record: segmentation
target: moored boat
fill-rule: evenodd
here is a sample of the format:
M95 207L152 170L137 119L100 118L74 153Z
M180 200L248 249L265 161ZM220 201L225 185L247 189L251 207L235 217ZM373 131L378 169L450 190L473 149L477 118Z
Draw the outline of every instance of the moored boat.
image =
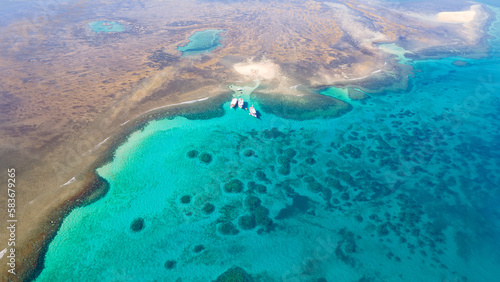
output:
M244 102L243 98L239 98L238 101L238 106L239 108L243 108Z
M233 98L230 105L231 108L235 107L238 101L238 99L237 98Z
M248 114L252 115L252 116L257 118L257 113L254 107L253 108L253 104L249 109L250 113Z

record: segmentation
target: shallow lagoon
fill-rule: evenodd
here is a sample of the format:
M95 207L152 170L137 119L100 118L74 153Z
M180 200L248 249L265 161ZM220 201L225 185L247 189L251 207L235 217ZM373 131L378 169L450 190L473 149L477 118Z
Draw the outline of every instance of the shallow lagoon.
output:
M89 26L93 31L97 33L105 32L120 32L124 31L124 27L122 25L115 21L93 21L89 23Z
M220 43L221 37L218 35L223 32L223 30L213 29L208 29L201 31L196 32L191 36L189 37L189 41L186 45L178 47L178 50L182 52L184 57L185 56L195 55L207 53L217 48L222 46Z
M226 102L224 116L207 120L190 120L180 117L150 122L143 130L135 133L117 150L114 161L98 169L98 173L110 183L110 191L104 198L88 206L76 209L67 217L49 248L39 281L70 280L120 280L211 281L234 265L240 266L255 278L264 281L318 281L319 277L331 281L356 281L363 278L375 281L494 281L499 276L500 252L499 239L500 135L499 102L500 56L496 48L491 58L476 60L453 58L410 62L417 71L411 81L412 88L406 93L387 93L360 101L349 100L344 89L325 91L352 103L354 110L337 119L318 118L301 121L286 119L263 112L260 120L251 117L242 109L231 110ZM261 110L251 95L252 88L244 88L244 97ZM500 34L496 23L490 33ZM456 60L468 62L457 66ZM491 45L500 46L496 39Z

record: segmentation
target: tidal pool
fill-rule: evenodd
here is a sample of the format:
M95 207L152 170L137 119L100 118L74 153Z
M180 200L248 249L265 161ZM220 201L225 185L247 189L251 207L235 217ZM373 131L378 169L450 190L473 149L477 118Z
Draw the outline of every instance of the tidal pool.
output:
M223 46L219 43L222 38L218 35L223 32L223 30L215 29L207 29L207 30L195 32L192 36L189 37L190 42L183 46L178 47L178 50L182 52L184 57L185 56L195 55L207 53L217 48Z
M106 32L120 32L124 31L124 26L115 21L93 21L89 23L89 26L93 31L97 33Z

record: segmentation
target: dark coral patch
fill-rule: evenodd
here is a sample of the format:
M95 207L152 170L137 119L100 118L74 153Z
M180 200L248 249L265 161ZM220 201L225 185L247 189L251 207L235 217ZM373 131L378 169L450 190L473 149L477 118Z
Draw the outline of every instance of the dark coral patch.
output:
M196 158L199 154L200 153L196 150L191 150L187 152L187 157L190 158Z
M218 230L221 234L226 235L235 235L239 233L239 232L235 225L231 222L226 222L219 225Z
M247 196L245 200L245 205L248 209L253 211L254 210L261 205L261 201L258 197L251 195L249 196Z
M254 215L244 215L239 218L238 223L239 227L244 230L249 230L255 228L256 224L256 221Z
M215 208L215 206L211 203L206 203L202 209L206 214L210 214L214 212Z
M185 204L189 204L191 201L191 196L189 195L185 195L180 198L181 203Z
M252 149L248 149L244 151L243 154L245 157L250 157L255 155L255 151L251 150Z
M231 180L225 184L224 185L224 191L228 193L238 193L242 192L243 188L243 183L241 180L237 179L233 179Z
M168 260L164 265L166 269L173 269L176 265L177 262L174 260Z
M205 249L204 245L196 245L193 250L194 250L194 252L198 253L204 250Z
M137 218L132 222L130 227L132 231L137 232L141 231L145 226L145 222L143 218Z
M199 156L200 161L206 164L207 164L211 163L213 158L211 154L205 152L203 153Z
M234 266L223 273L217 278L216 282L252 282L253 280L250 276L245 270L240 267Z

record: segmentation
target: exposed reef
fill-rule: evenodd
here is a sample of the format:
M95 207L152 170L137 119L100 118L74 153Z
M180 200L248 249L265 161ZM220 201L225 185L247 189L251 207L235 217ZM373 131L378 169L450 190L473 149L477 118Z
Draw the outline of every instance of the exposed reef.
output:
M350 111L352 106L347 103L337 99L325 96L312 94L300 96L288 95L283 95L279 96L270 94L264 94L256 93L253 97L258 101L263 111L266 112L271 113L283 118L297 120L304 120L316 118L327 118L338 117Z

